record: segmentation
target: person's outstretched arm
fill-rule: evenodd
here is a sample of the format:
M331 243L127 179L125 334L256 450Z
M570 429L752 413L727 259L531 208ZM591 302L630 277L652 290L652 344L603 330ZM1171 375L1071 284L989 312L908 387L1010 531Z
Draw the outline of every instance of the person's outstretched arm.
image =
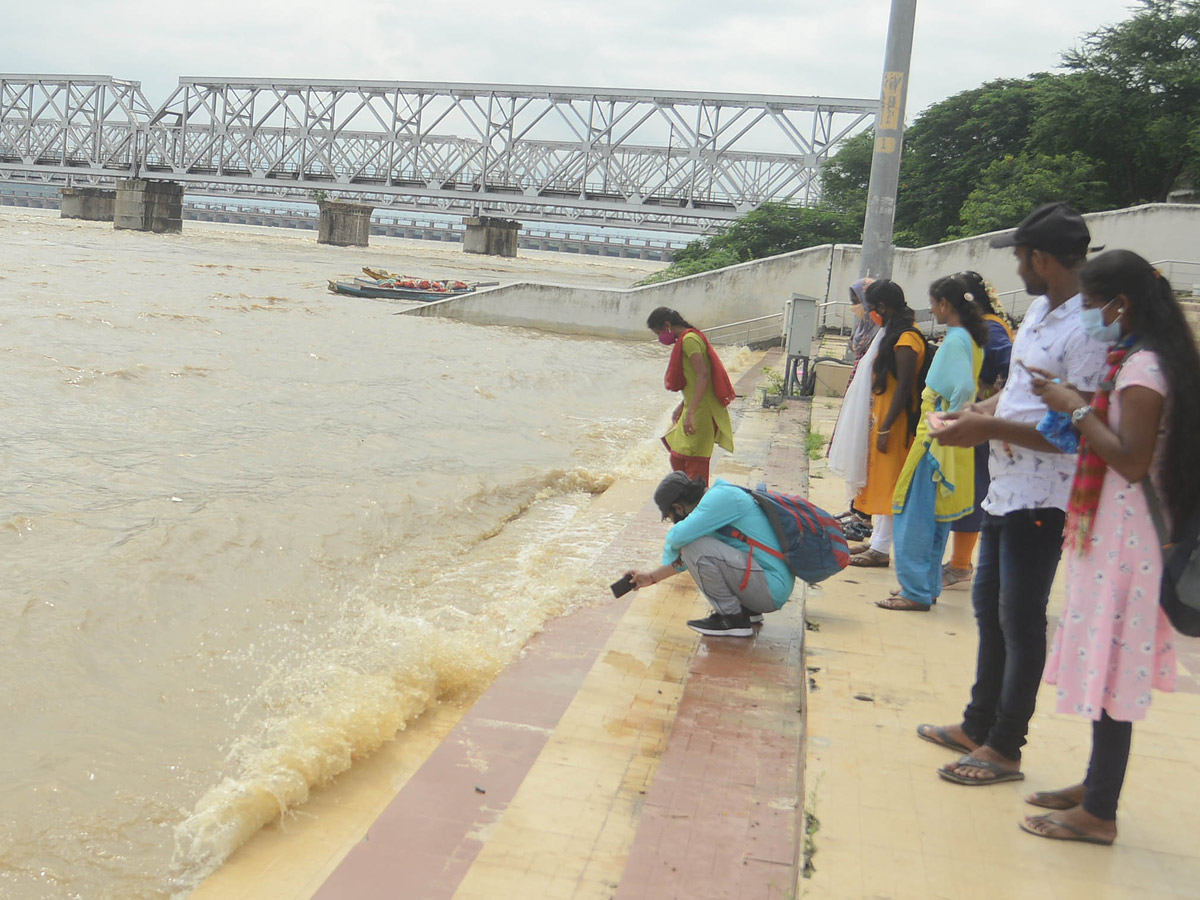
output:
M627 571L625 574L631 578L636 588L646 587L664 580L678 573L676 569L669 565L664 565L648 572L644 572L633 570Z

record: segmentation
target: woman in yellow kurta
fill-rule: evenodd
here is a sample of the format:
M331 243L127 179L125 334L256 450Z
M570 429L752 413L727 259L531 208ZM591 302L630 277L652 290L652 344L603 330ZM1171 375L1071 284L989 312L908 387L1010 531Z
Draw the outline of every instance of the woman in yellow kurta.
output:
M729 452L733 452L733 431L727 407L735 395L727 374L719 358L703 334L692 326L678 312L661 306L650 314L646 323L664 345L672 346L672 353L665 378L666 389L683 392L683 398L673 413L673 428L662 438L670 454L671 469L685 472L690 477L708 483L710 463L714 446L720 446Z
M863 546L851 557L850 564L859 567L885 567L889 565L892 540L892 498L896 482L908 453L918 413L918 399L914 388L927 352L925 337L915 326L915 313L907 306L902 288L889 280L873 282L866 290L866 303L872 318L884 328L872 365L872 401L866 483L854 501L854 509L872 517L872 536L869 545Z
M946 447L936 441L936 425L930 418L960 410L974 399L988 331L964 279L957 275L941 278L930 287L930 309L937 323L947 325L947 333L930 366L922 396L922 408L916 436L896 484L893 502L897 573L901 589L876 605L886 609L917 611L928 610L940 594L942 585L942 559L952 522L971 513L974 507L974 447Z

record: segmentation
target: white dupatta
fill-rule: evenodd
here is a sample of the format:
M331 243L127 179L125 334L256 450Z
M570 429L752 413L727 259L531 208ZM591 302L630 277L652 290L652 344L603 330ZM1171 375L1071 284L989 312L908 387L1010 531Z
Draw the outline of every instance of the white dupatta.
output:
M868 456L870 440L870 419L872 403L872 369L885 329L881 328L859 361L853 378L848 386L833 433L828 454L829 469L845 480L848 504L854 499L867 481Z

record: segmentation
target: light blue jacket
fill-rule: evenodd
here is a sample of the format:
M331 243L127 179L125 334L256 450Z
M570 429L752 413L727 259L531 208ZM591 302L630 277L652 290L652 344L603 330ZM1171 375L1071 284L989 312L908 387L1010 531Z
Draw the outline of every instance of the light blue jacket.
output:
M731 525L749 537L776 550L782 549L765 514L747 491L718 478L704 495L695 509L682 521L672 527L666 536L662 563L683 570L680 558L681 548L702 536L710 535L743 552L750 550L747 544L728 535L719 533L718 529ZM752 558L762 567L776 608L781 607L789 598L794 586L794 578L784 561L768 553L756 551Z

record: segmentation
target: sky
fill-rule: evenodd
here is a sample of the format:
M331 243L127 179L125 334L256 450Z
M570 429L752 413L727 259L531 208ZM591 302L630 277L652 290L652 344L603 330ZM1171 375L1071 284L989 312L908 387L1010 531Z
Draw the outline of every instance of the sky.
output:
M557 0L393 0L47 0L0 0L0 73L48 75L106 75L139 82L152 107L163 104L181 76L470 82L772 94L878 99L890 0L649 0ZM990 80L1052 70L1084 34L1128 18L1135 0L918 0L907 119L939 100Z

